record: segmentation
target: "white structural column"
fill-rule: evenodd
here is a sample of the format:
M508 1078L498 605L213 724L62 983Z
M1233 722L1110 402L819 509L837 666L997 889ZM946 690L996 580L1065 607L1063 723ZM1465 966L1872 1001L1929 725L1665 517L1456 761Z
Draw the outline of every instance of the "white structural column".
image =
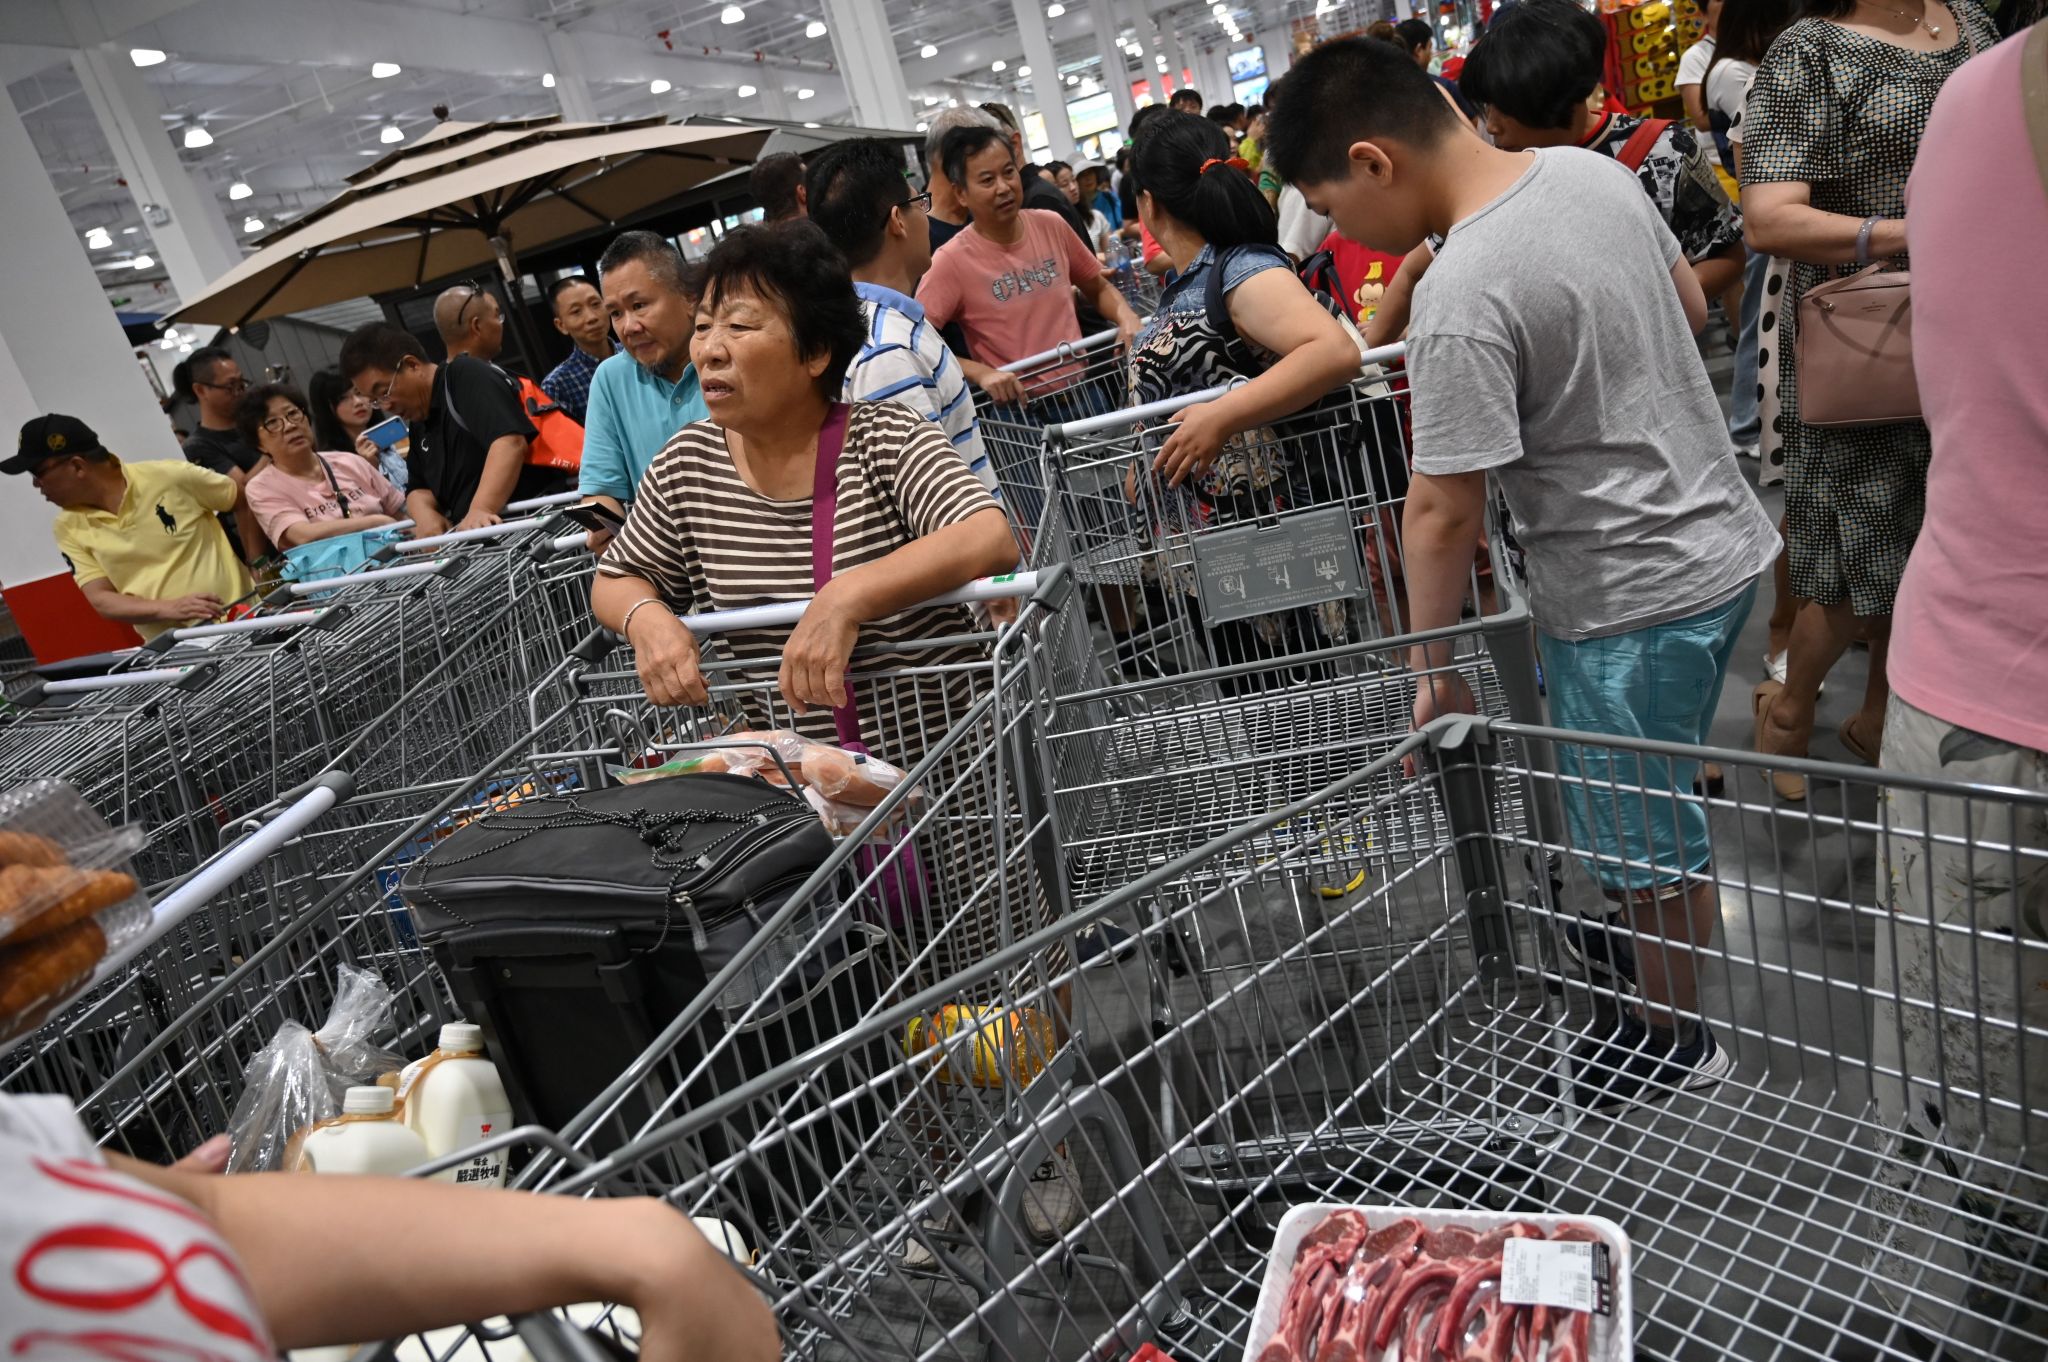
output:
M1053 159L1068 162L1075 161L1077 149L1048 25L1040 0L1012 0L1012 6L1026 61L1031 69L1030 81L1038 111L1044 123Z
M554 90L563 118L571 122L596 122L598 117L585 72L583 58L577 39L551 25L544 29L547 46L552 62L551 72L555 82Z
M1269 81L1277 81L1291 68L1292 60L1291 32L1285 16L1285 6L1278 0L1268 0L1258 11L1258 29L1253 39L1263 50Z
M1192 62L1197 90L1203 99L1206 108L1230 102L1229 82L1227 78L1227 40L1220 34L1195 49Z
M1135 59L1141 78L1149 82L1154 103L1163 103L1165 98L1161 90L1158 67L1161 51L1151 18L1147 0L1126 0L1126 17L1132 28L1135 42L1141 49L1141 54Z
M1184 74L1188 69L1184 46L1177 27L1174 15L1170 13L1159 14L1158 19L1163 49L1169 64L1168 92L1179 89L1188 80Z
M175 139L182 135L163 123L164 105L124 51L110 44L94 44L72 53L72 64L130 191L147 223L156 256L166 268L171 283L181 299L195 298L242 259L240 245L207 184L180 163Z
M131 461L179 457L174 437L108 303L93 268L12 101L0 94L0 211L0 292L9 302L0 312L0 410L9 414L4 439L11 454L17 425L38 412L61 411L87 421L110 449ZM15 585L65 571L49 531L54 510L21 478L9 478L0 490L0 583Z
M824 0L835 57L847 87L855 123L879 129L910 130L915 122L901 63L891 35L891 25L882 0Z
M1130 90L1131 81L1124 52L1116 41L1120 29L1109 0L1089 0L1089 7L1101 53L1102 79L1111 94L1120 129L1128 130L1135 113L1135 103Z

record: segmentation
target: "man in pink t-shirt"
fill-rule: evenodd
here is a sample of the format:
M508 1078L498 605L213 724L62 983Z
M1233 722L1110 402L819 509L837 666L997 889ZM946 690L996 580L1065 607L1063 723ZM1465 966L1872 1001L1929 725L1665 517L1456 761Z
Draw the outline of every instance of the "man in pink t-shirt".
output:
M999 367L1082 338L1073 300L1076 288L1130 342L1142 325L1095 257L1056 213L1022 208L1023 193L1011 144L994 128L964 127L947 134L941 145L941 169L972 212L971 225L939 249L918 288L918 299L935 327L959 321L974 356L962 366L969 379L999 401L1016 402L1025 396L1016 378ZM1043 378L1058 381L1055 370Z
M2048 29L2029 51L2024 33L1969 61L1949 78L1932 109L1908 185L1906 230L1913 268L1913 345L1917 382L1932 443L1925 516L1897 596L1888 664L1892 689L1880 759L1886 771L2048 794L2048 405L2048 317L2038 288L2011 287L1991 263L1998 252L2048 241L2048 192L2024 118L2022 72L2048 83ZM2048 809L2019 797L1972 797L1887 787L1881 807L1873 977L1878 983L1870 1059L1873 1092L1889 1132L1868 1210L1885 1232L1871 1266L1877 1282L1910 1323L1956 1347L1989 1356L2039 1356L2048 1285L2023 1259L2048 1228L2038 1189L2048 1184L2048 1148L2038 1137L2039 1082L2048 1069ZM1985 1236L1955 1230L1964 1223L1995 1227Z

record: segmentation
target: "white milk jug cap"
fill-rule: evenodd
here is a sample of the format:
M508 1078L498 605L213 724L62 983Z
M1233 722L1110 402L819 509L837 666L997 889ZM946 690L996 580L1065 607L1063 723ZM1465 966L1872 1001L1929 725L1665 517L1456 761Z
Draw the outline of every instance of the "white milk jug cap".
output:
M442 1025L439 1035L438 1048L443 1051L481 1053L484 1047L481 1026L466 1022L453 1022Z
M391 1089L380 1086L355 1086L347 1089L343 1100L343 1114L348 1115L388 1115L393 1111L395 1094Z

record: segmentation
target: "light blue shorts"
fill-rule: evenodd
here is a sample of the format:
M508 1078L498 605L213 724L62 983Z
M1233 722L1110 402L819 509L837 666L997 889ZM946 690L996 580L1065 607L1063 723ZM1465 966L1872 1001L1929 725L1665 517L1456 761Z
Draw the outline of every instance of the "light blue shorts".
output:
M1731 599L1699 614L1621 634L1573 642L1538 633L1551 719L1556 728L1696 745L1705 743L1721 694L1734 647L1755 600L1754 581ZM1711 854L1707 808L1692 791L1701 763L1592 746L1559 743L1557 752L1562 800L1573 845L1612 899L1652 897L1710 864Z

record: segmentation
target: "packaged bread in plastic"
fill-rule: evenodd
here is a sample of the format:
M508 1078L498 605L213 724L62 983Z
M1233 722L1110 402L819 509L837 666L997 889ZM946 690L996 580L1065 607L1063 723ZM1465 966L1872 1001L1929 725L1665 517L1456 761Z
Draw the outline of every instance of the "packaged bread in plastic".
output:
M139 830L112 830L67 783L45 779L0 792L0 1037L11 1036L38 1025L87 981L100 961L146 929L150 911L128 861L143 840Z

